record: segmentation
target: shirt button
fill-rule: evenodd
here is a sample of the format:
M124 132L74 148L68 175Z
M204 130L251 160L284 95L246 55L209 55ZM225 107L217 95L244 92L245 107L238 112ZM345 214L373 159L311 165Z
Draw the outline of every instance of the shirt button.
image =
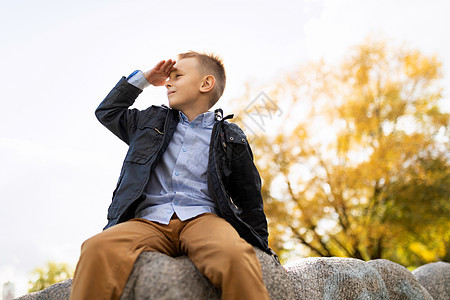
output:
M175 176L178 176L179 174L179 172L177 170L175 173Z
M167 210L167 214L172 214L172 210Z
M183 153L184 152L187 152L187 148L182 148Z

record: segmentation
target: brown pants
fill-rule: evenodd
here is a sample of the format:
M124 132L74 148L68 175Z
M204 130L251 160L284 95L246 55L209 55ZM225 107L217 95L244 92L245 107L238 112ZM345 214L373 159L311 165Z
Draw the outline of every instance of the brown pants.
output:
M134 219L114 226L94 236L83 243L80 257L72 284L71 300L85 299L119 299L138 256L144 251L154 251L173 256L187 254L199 271L207 277L214 285L222 290L222 299L269 299L268 292L263 282L261 267L252 246L240 237L236 231L228 222L214 214L206 213L186 221L182 221L177 218L172 219L169 225L164 225L142 219Z

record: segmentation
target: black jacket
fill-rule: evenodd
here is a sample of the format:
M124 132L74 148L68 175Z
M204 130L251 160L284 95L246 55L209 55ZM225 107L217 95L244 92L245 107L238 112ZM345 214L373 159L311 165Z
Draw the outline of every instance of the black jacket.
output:
M118 223L126 221L134 217L136 207L143 198L142 193L156 165L161 159L174 133L179 120L178 111L164 106L152 106L142 111L135 109L129 109L142 90L128 83L124 76L100 104L95 113L100 122L129 146L108 213L108 222L105 229ZM210 145L208 168L208 185L221 216L229 222L246 241L270 254L274 254L268 246L267 220L263 210L263 203L261 193L261 182L259 174L253 162L253 155L247 140L243 132L236 124L224 121L231 116L222 118L221 110L216 110L216 121L213 127Z

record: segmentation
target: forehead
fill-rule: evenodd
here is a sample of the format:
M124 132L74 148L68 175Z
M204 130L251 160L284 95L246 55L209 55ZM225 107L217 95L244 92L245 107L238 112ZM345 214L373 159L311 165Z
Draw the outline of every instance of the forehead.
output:
M196 58L183 58L185 59L178 60L174 66L175 67L179 70L182 71L189 71L198 70L198 63Z

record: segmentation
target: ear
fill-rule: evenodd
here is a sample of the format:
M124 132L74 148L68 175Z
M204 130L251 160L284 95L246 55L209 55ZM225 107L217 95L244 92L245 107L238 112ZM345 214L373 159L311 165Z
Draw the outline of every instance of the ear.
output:
M215 77L212 75L206 75L202 80L200 88L200 92L205 93L210 91L214 88L215 84Z

